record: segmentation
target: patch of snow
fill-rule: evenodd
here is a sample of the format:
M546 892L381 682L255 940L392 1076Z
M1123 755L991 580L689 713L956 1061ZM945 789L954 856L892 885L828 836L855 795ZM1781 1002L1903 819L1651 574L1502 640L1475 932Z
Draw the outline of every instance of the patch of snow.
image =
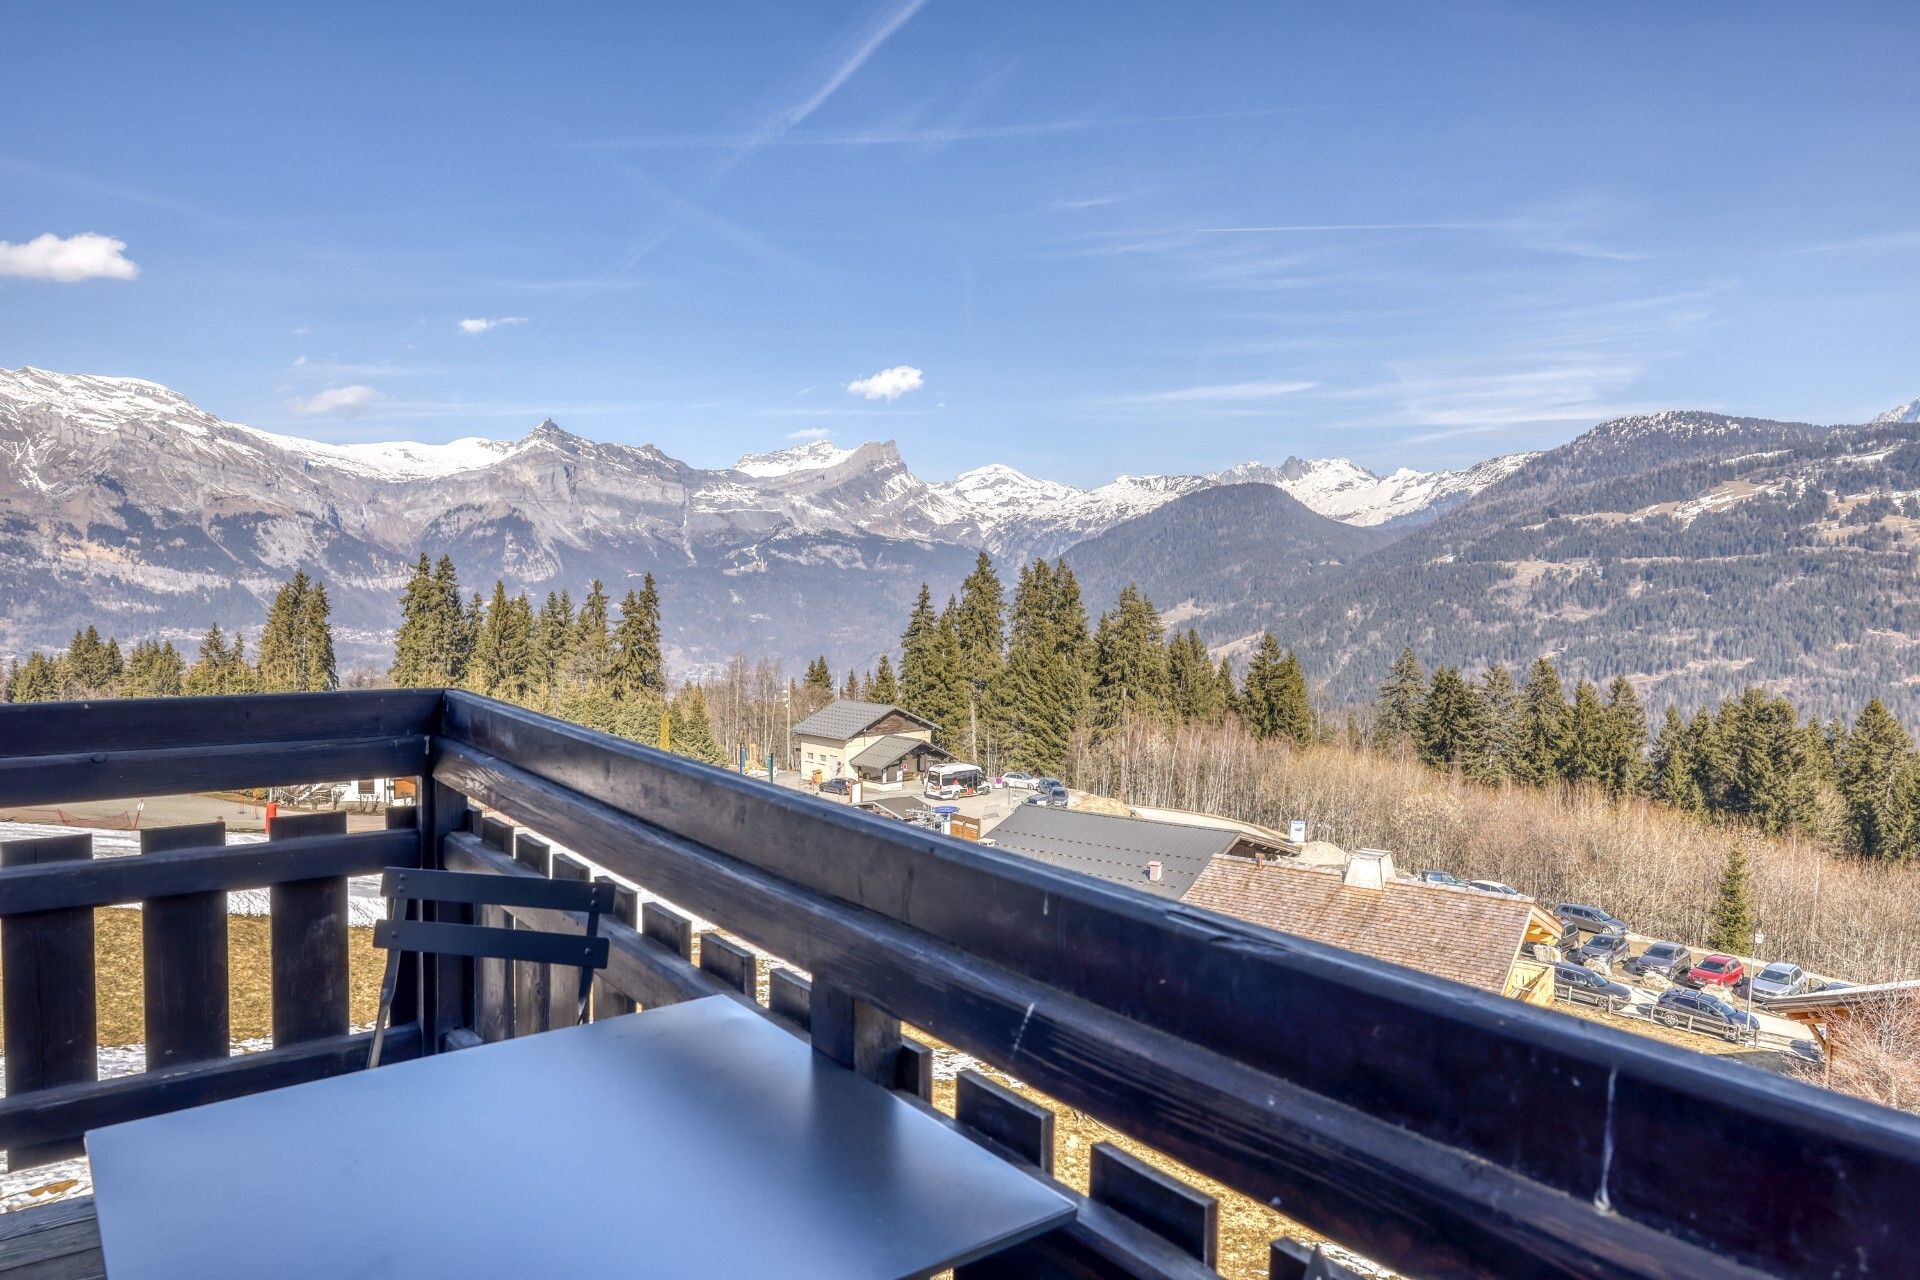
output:
M1870 422L1874 425L1920 423L1920 398L1916 398L1876 416Z
M820 440L772 452L744 455L734 465L733 470L760 479L782 476L801 471L824 469L839 465L852 457L855 452Z

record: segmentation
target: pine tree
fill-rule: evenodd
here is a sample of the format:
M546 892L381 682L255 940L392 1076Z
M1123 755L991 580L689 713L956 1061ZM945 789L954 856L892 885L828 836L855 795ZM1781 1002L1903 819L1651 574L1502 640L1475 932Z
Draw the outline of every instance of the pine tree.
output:
M849 667L846 679L840 690L840 697L851 700L863 700L863 687L857 670Z
M394 660L388 677L400 687L446 687L457 683L460 676L462 617L456 570L450 557L443 554L434 565L423 552L401 597L401 623L396 633Z
M1393 664L1386 682L1380 687L1375 701L1374 744L1384 750L1396 749L1400 744L1413 740L1417 734L1419 710L1426 694L1426 681L1419 661L1411 647L1406 647Z
M834 682L827 659L823 655L815 658L808 666L804 679L804 687L809 697L809 701L819 705L824 705L834 697Z
M124 668L117 645L104 642L95 626L90 625L82 630L77 630L57 668L61 676L65 697L86 698L114 695Z
M1749 956L1752 952L1755 923L1749 897L1747 856L1743 847L1737 844L1731 848L1719 882L1715 906L1710 921L1707 943L1714 950L1737 956Z
M300 687L303 691L322 692L336 689L339 683L336 653L330 622L330 604L324 582L315 579L302 601L296 623L299 659Z
M460 590L455 566L450 556L443 554L434 565L433 579L436 598L431 610L433 624L426 635L424 675L439 688L457 685L462 677L472 638L463 629Z
M671 741L675 752L709 764L720 765L727 763L725 753L714 737L708 706L704 693L698 685L688 684L672 700L669 707Z
M609 601L602 582L595 578L576 615L572 645L566 666L566 682L572 689L580 691L604 690L608 686L613 660L613 645L609 630Z
M1416 717L1415 745L1421 759L1435 768L1460 768L1480 777L1486 773L1487 737L1484 708L1475 687L1469 684L1456 667L1438 667Z
M1903 775L1912 764L1913 740L1877 697L1868 702L1845 739L1838 762L1839 786L1847 807L1849 832L1855 849L1870 857L1884 858L1898 853L1905 843L1917 817L1901 796Z
M1656 800L1686 812L1699 813L1705 806L1698 778L1698 768L1694 753L1694 736L1676 708L1669 704L1664 714L1661 729L1654 743L1652 765L1652 794Z
M1169 718L1171 687L1160 616L1151 601L1131 583L1121 591L1114 612L1102 616L1094 638L1094 698L1096 727L1110 731L1132 721L1163 721Z
M1561 765L1562 775L1570 781L1602 783L1605 768L1606 738L1606 714L1597 688L1590 680L1582 679L1577 684L1569 726L1568 746Z
M142 641L135 646L128 660L122 694L129 697L156 697L177 696L182 692L185 668L182 658L171 642Z
M610 688L616 697L631 698L646 690L664 697L666 686L662 654L658 595L652 576L647 574L640 594L630 590L622 600L620 621L614 632L609 676Z
M866 690L867 701L884 704L895 704L900 697L890 657L883 653L879 659L875 673Z
M929 643L925 682L916 712L935 723L934 741L956 755L966 747L968 725L969 689L957 623L957 603L951 599L937 623Z
M1225 714L1235 716L1242 714L1242 698L1240 689L1236 681L1230 657L1224 656L1219 661L1216 673L1216 682L1219 692L1220 703Z
M298 571L276 594L268 611L266 622L259 641L257 665L260 686L264 692L287 692L304 690L306 676L301 625L305 602L311 583L304 571Z
M938 619L933 607L930 588L923 582L901 638L902 658L899 683L902 706L916 714L927 715L920 705L929 699L936 679L933 669L935 641ZM807 674L808 683L813 683L815 669L810 667ZM824 660L816 664L824 669Z
M14 668L9 677L7 689L7 701L21 703L56 701L61 698L61 679L56 663L37 651L30 654L25 662Z
M398 687L433 687L433 630L441 620L437 615L442 598L428 555L422 552L401 597L401 621L395 636L395 654L387 676Z
M1086 699L1087 650L1091 647L1076 584L1063 564L1058 569L1042 559L1022 569L1010 611L1010 642L1000 701L1009 741L1005 764L1045 773L1059 772L1074 733L1080 728Z
M549 703L559 686L574 623L570 603L557 592L550 590L535 618L530 648L529 685Z
M1479 697L1485 721L1486 753L1485 778L1490 781L1512 776L1519 751L1519 722L1520 702L1519 691L1508 668L1496 663L1486 670L1479 683Z
M1715 808L1750 818L1770 835L1808 824L1817 808L1817 778L1808 761L1810 747L1792 704L1757 687L1750 687L1735 700L1723 704L1715 718L1714 731L1718 749L1713 760L1718 775L1709 793Z
M1542 786L1561 776L1571 740L1571 711L1567 705L1558 672L1551 661L1543 656L1534 663L1521 694L1517 745L1513 772L1517 780L1536 786Z
M1005 593L988 554L980 552L974 569L964 581L954 621L968 697L966 728L967 755L975 761L998 759L1005 727L997 714L1002 704L999 686L1004 667L1005 629Z
M183 677L183 690L187 695L202 696L218 694L226 691L223 687L223 673L231 658L222 631L216 623L210 627L201 640L196 660Z
M1624 677L1617 677L1610 683L1602 726L1598 781L1609 795L1617 797L1638 793L1646 782L1648 770L1646 758L1647 728L1645 713L1630 682Z
M1167 658L1172 710L1177 719L1186 723L1206 723L1218 720L1226 709L1220 682L1205 646L1194 628L1182 634L1177 634L1169 641Z

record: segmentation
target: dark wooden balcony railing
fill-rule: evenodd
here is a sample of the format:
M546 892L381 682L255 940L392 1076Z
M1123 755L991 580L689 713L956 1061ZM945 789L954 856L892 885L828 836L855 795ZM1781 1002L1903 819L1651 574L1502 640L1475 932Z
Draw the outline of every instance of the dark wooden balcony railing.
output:
M90 1127L360 1067L368 1039L345 1024L345 876L403 863L524 875L591 875L550 840L813 975L772 974L768 1010L854 1070L924 1097L931 1064L899 1030L907 1022L1338 1241L1414 1276L1832 1276L1913 1274L1920 1256L1920 1121L1775 1075L1685 1051L850 810L457 691L404 691L0 707L0 807L385 775L422 777L419 803L388 830L347 836L283 821L269 845L192 847L130 859L51 861L0 868L9 1094L0 1104L0 1149L59 1152ZM164 904L261 884L275 887L275 1047L246 1057L176 1055L139 1076L93 1082L90 950L74 943L96 905L132 900ZM965 1275L1186 1276L1209 1274L1213 1204L1197 1192L1104 1147L1076 1223ZM441 960L404 976L388 1058L539 1030L568 987L527 966ZM755 953L711 932L698 951L685 918L624 900L596 1004L613 1012L719 993L758 1006ZM1043 1178L1051 1162L1051 1116L980 1077L965 1078L955 1122ZM149 1040L193 1040L149 1015ZM556 913L511 912L536 928L566 924ZM175 979L163 958L148 983ZM1300 1274L1277 1250L1275 1274Z

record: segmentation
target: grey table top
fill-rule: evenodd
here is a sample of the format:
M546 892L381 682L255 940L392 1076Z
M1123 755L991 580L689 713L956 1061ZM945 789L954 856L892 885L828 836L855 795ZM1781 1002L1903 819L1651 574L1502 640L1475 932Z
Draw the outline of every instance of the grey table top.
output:
M457 1277L589 1274L652 1277L919 1277L1031 1237L1071 1216L1067 1199L727 998L716 997L110 1126L87 1134L102 1242L110 1280L253 1275L291 1277Z

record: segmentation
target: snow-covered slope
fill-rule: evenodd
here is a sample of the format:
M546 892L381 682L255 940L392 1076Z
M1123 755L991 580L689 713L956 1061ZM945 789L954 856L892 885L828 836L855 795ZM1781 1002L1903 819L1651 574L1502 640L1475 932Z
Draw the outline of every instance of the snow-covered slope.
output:
M1916 398L1876 416L1871 420L1873 425L1920 423L1920 398Z
M854 451L842 448L824 440L820 440L772 452L744 455L734 465L733 470L761 479L783 476L802 471L830 468L845 462L853 456Z

